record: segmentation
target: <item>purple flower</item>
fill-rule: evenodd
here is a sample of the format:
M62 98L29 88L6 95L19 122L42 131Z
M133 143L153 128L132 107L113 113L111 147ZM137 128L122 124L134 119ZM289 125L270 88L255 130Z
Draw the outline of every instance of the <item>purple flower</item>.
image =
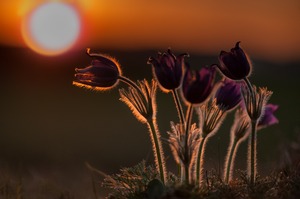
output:
M241 92L241 88L240 83L227 79L223 80L221 85L218 89L215 95L217 105L223 108L227 111L232 109L237 106L240 102L242 98Z
M195 70L197 71L191 70L188 66L187 68L184 77L182 87L183 95L185 99L188 103L197 104L199 104L205 101L211 93L212 90L214 85L215 73L215 68L213 67L204 67L200 70Z
M258 123L258 128L262 128L275 124L279 122L277 118L274 116L274 112L278 109L278 105L270 104L268 104L265 106L264 113Z
M227 77L233 80L240 80L250 75L251 69L251 64L246 54L239 46L239 42L237 42L235 47L231 49L231 52L229 52L221 51L219 58L220 65L218 65L219 70Z
M157 58L150 57L148 61L149 64L152 64L153 68L153 73L155 77L158 81L160 87L163 91L167 91L175 89L179 87L181 83L184 63L184 57L189 55L185 53L180 55L176 57L171 51L169 48L167 52L162 54L160 53L159 52Z
M92 60L91 65L80 69L76 68L75 81L74 79L73 84L77 86L82 87L98 90L106 90L110 89L115 86L118 82L118 78L121 74L121 72L120 67L117 61L110 57L105 55L92 53L89 53L89 48L87 51L88 55L95 58L96 59Z

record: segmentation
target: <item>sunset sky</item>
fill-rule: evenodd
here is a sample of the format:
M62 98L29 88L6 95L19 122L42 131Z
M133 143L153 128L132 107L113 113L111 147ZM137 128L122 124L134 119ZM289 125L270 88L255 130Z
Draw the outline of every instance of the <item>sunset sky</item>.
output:
M276 167L281 166L282 154L286 154L289 144L294 142L300 134L300 107L297 102L300 98L300 0L206 0L29 0L0 0L0 64L1 68L0 79L1 104L0 121L0 172L3 165L22 165L38 169L52 167L59 170L64 166L71 175L63 178L81 185L82 179L74 180L72 173L80 174L85 169L84 162L88 162L107 173L117 172L121 167L132 166L144 159L149 163L153 163L152 149L146 125L139 123L124 104L120 100L118 89L128 87L120 82L116 88L103 92L91 91L73 86L75 68L83 68L91 64L91 59L86 53L86 48L91 48L91 52L103 53L112 56L120 63L123 75L134 81L153 78L151 65L147 64L148 57L157 55L157 51L165 52L170 46L175 55L186 52L191 56L185 60L196 70L204 66L218 63L218 56L221 50L229 51L240 40L241 46L249 55L253 64L252 72L248 79L258 87L266 87L274 92L269 102L280 106L276 114L280 123L258 132L259 169L261 174L268 173ZM69 28L63 40L67 40L73 35L76 40L68 49L60 54L45 55L37 48L32 47L33 43L26 34L28 21L38 9L50 2L62 3L76 12L80 23L79 34L74 34L71 24L60 24L61 29ZM225 156L229 142L229 135L234 113L233 110L227 117L215 138L211 139L207 149L208 167L216 169ZM178 121L177 114L172 95L157 91L157 119L162 137L167 139L171 121ZM239 169L247 169L247 143L244 142L238 155L239 160L237 164ZM175 171L176 169L168 144L164 143L168 165ZM54 36L56 31L54 26L42 34ZM48 26L47 22L36 34L42 33ZM63 21L66 17L56 17L55 23ZM195 114L194 121L198 122ZM218 74L217 79L223 77ZM38 14L37 21L41 18Z
M206 1L187 0L183 1L165 0L108 0L56 0L55 2L64 2L74 6L77 10L82 22L80 36L74 48L81 49L88 47L100 49L118 49L122 50L139 49L164 49L171 47L176 50L202 54L217 54L221 49L228 50L238 41L242 41L242 46L246 48L249 54L255 57L272 61L296 61L300 59L300 2L296 0L289 0L285 1L277 0L253 1L238 1L234 0L222 1L218 0ZM0 45L11 46L26 46L21 31L23 21L37 6L47 2L54 2L48 0L13 0L0 2Z

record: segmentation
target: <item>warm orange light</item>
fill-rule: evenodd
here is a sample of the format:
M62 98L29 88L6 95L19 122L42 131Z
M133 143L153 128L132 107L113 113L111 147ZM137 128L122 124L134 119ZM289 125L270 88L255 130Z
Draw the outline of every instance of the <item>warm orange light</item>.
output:
M51 56L60 54L65 52L71 48L77 41L79 37L81 30L81 20L79 16L78 12L74 7L69 4L56 2L51 2L49 3L45 3L40 5L29 13L23 18L22 27L22 36L26 44L33 50L38 53Z

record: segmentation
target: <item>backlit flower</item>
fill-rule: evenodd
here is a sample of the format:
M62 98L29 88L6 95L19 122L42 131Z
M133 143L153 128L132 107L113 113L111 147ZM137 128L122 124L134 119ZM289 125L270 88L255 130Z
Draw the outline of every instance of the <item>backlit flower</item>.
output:
M96 90L106 90L110 89L115 86L118 82L118 78L121 74L121 72L119 64L117 61L110 57L105 55L93 53L89 53L89 48L87 51L88 55L94 58L94 60L92 60L91 65L84 68L76 68L75 81L74 79L73 84L77 86L82 87L88 88Z
M268 90L266 89L268 88L259 88L257 89L254 85L253 88L253 92L252 94L247 86L243 86L242 89L242 95L244 99L244 104L246 109L249 116L252 121L259 121L261 117L263 114L263 110L264 110L267 103L273 92Z
M219 106L221 106L226 110L230 110L237 106L240 102L242 98L241 93L241 88L240 83L230 80L226 78L222 83L218 89L215 95L216 100L216 104Z
M183 95L185 99L188 103L195 104L199 104L205 101L211 93L212 89L213 89L215 76L215 68L213 67L203 67L202 69L198 70L192 70L188 67L187 67L183 81L182 86Z
M169 140L168 138L169 144L176 162L180 164L188 167L195 157L197 152L197 147L200 140L200 129L196 128L196 123L191 126L190 132L188 136L187 143L184 141L186 140L185 133L180 123L175 125L172 121L171 123L171 131L167 132L169 135Z
M170 49L168 49L167 53L163 53L163 54L159 53L157 57L158 58L150 57L147 63L152 64L153 68L153 73L158 82L160 87L163 91L167 91L175 89L179 87L181 83L183 74L184 58L184 57L188 55L185 53L177 56L177 57L172 53Z
M258 128L262 128L275 124L279 122L277 118L274 116L274 112L278 109L278 105L270 104L268 104L265 106L264 113L260 119L258 123Z
M155 80L152 80L152 82L150 86L148 82L148 81L144 79L143 81L138 81L138 84L139 90L136 89L132 87L129 87L128 90L122 89L119 90L120 96L121 96L120 100L124 102L132 111L136 118L143 123L145 123L154 118L155 118L156 112L156 103L155 99L157 84Z
M229 52L221 51L219 58L220 65L218 65L219 70L227 77L233 80L241 80L249 75L251 71L251 64L249 59L244 51L239 46L239 42L237 42L235 47L230 50L232 51Z

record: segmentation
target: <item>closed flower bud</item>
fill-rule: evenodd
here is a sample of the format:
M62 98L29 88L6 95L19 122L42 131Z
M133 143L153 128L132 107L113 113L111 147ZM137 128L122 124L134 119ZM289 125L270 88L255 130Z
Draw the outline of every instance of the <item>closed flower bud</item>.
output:
M258 123L258 127L259 129L275 124L279 122L277 118L274 116L274 112L278 109L278 105L270 104L268 104L265 106L264 113L260 119Z
M249 75L251 71L251 64L249 59L244 51L239 46L239 42L237 42L235 47L230 50L232 51L229 52L221 51L219 58L220 65L218 65L219 70L227 77L233 80L241 80Z
M226 111L230 110L234 108L240 103L242 98L241 93L241 87L239 82L237 82L227 79L223 80L215 95L216 101L216 103L218 106L222 106L225 110Z
M193 104L199 104L205 101L211 93L214 85L215 73L215 68L213 67L203 67L202 69L198 70L192 70L188 67L187 67L183 81L182 87L183 95L186 101L187 102Z
M189 55L185 53L180 55L176 57L171 51L172 50L168 49L168 52L163 54L159 53L157 57L158 58L150 57L147 63L152 64L153 68L153 74L157 80L161 89L166 92L177 88L181 85L182 77L183 75L184 57Z
M91 65L85 68L78 69L78 68L75 69L76 73L75 75L75 79L72 83L77 86L82 87L88 88L96 90L106 90L110 89L115 86L118 82L118 78L121 74L121 72L119 64L117 61L110 57L105 55L93 53L89 53L89 48L87 51L88 55L94 58L94 60L92 60Z

